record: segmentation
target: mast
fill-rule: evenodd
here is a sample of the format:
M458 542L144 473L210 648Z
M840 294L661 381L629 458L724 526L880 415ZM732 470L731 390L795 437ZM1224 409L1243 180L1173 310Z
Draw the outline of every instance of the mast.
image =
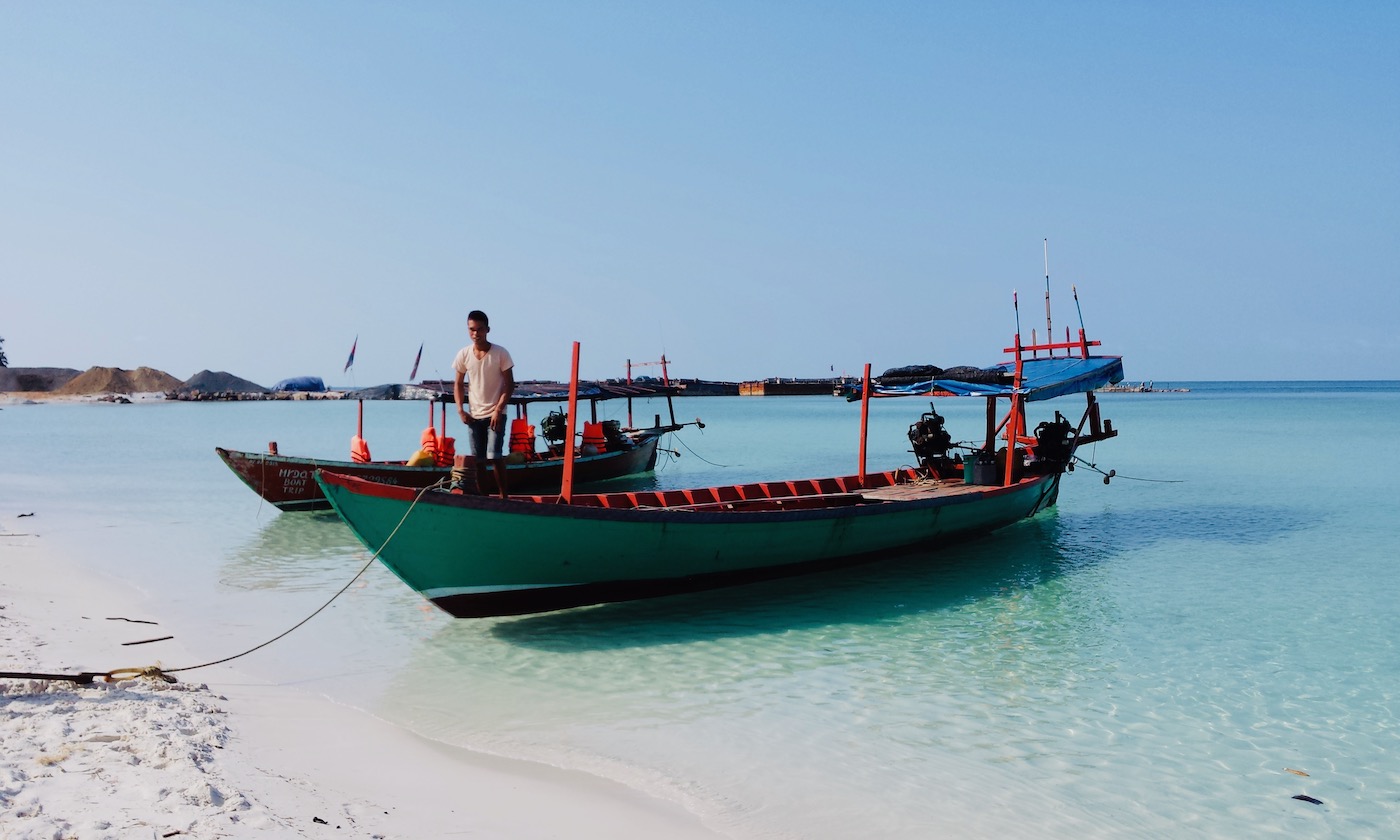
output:
M1046 338L1046 342L1053 342L1053 334L1051 322L1050 289L1050 275L1048 263L1048 238L1043 240L1044 250L1045 282L1046 280L1045 294ZM1054 355L1052 350L1049 355Z
M662 380L665 389L665 393L671 425L676 425L673 400L670 387L668 366L669 361L663 352L659 361L637 362L636 366L646 366L657 365L661 366ZM632 416L632 398L628 396L628 427L634 427ZM630 387L632 383L632 368L634 364L629 358L627 383Z
M1015 319L1015 333L1018 337L1021 332L1021 326L1019 316L1019 308L1018 291L1013 288L1013 307Z
M1088 358L1089 352L1081 306L1077 294L1077 285L1072 285L1072 292L1079 320L1079 342L1081 350L1081 358Z

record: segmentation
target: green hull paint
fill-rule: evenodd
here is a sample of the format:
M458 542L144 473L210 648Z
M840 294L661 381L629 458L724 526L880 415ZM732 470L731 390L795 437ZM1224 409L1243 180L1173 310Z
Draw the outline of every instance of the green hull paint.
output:
M913 546L932 546L1000 528L1055 504L1059 475L1034 477L1011 487L979 488L980 492L931 492L923 498L816 509L739 512L650 509L608 509L413 491L321 474L317 476L335 509L370 550L407 584L456 615L497 614L449 604L492 592L587 587L599 590L578 603L625 599L626 585L649 581L684 590L686 582L771 577ZM543 608L576 605L566 600ZM616 596L607 594L609 586L620 587Z

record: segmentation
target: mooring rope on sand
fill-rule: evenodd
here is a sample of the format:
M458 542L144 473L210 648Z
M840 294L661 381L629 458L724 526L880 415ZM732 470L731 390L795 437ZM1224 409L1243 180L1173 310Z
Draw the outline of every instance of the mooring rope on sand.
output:
M87 685L98 681L109 682L139 678L157 679L170 683L178 681L171 674L195 670L232 661L257 651L285 637L304 625L328 607L343 594L364 574L394 537L423 496L430 490L444 486L446 481L439 481L423 488L415 497L403 516L380 546L354 576L323 604L300 621L276 636L239 653L219 659L199 664L174 668L164 668L158 665L129 668L120 668L104 672L82 672L74 674L57 674L26 672L0 672L0 678L75 682L81 685Z
M113 682L141 677L157 678L170 683L176 682L175 678L167 675L156 665L137 668L121 668L105 672L83 672L76 674L49 674L26 672L0 672L0 678L45 680L54 681L68 681L80 684L91 684L100 680L104 682Z

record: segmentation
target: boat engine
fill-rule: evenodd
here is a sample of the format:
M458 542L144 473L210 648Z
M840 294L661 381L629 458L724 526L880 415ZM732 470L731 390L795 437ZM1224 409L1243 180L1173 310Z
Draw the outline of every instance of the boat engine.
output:
M1036 459L1058 469L1067 465L1071 458L1075 447L1076 428L1057 410L1054 421L1044 421L1037 426L1034 433L1037 442L1035 449Z
M556 410L549 413L540 424L540 431L541 435L552 450L561 446L567 434L567 414Z
M937 466L948 461L947 453L952 443L951 436L944 427L945 419L936 412L931 404L929 412L923 414L920 420L909 427L908 436L913 448L913 452L923 467L936 470Z
M612 419L602 421L602 430L608 451L612 452L634 448L633 440L622 433L620 421Z

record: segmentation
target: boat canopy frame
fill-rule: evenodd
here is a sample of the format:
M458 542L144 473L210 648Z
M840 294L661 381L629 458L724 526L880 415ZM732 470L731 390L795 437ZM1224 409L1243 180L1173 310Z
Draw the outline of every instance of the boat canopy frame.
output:
M863 475L868 399L876 397L981 397L987 400L987 424L985 441L979 452L992 453L998 437L1006 442L1009 452L1021 447L1034 451L1039 440L1029 431L1025 413L1025 404L1083 393L1086 397L1086 407L1076 427L1071 452L1081 446L1117 436L1110 420L1102 418L1095 390L1124 380L1122 356L1093 355L1090 348L1102 345L1100 341L1088 340L1082 326L1075 341L1067 333L1064 341L1022 343L1021 333L1016 333L1011 347L1002 349L1013 357L987 369L993 382L973 382L944 378L897 386L884 386L872 381L867 363L859 394L862 402L861 471ZM1004 485L1014 484L1015 457L1005 458ZM1009 399L1009 406L998 422L998 399Z

